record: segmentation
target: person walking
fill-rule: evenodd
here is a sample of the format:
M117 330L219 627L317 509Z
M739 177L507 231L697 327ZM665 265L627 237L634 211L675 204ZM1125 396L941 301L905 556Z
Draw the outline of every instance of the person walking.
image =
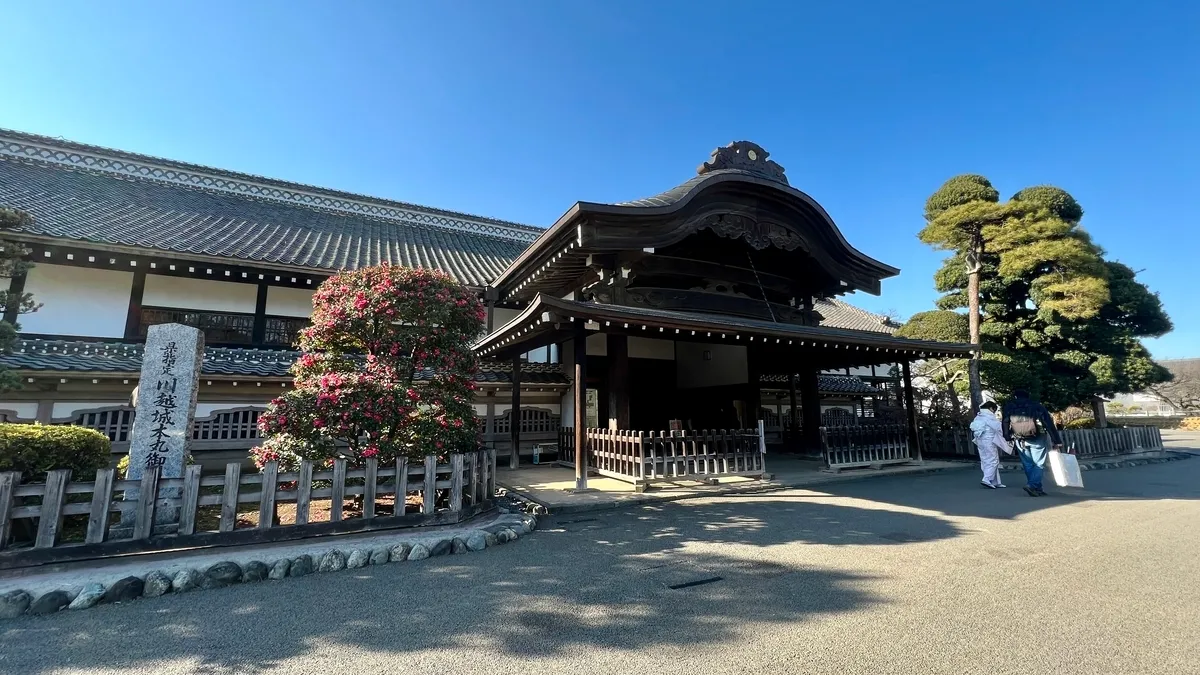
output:
M978 449L983 477L980 484L990 489L1005 488L999 477L1000 453L1010 454L1012 452L1010 443L1004 439L1001 420L997 415L998 405L993 401L986 401L981 405L979 413L970 425L974 442Z
M1003 406L1002 429L1005 440L1013 442L1018 453L1027 479L1027 484L1024 489L1030 496L1042 496L1046 494L1042 488L1042 481L1048 450L1062 448L1062 440L1051 416L1044 406L1031 398L1026 390L1014 390L1012 399Z

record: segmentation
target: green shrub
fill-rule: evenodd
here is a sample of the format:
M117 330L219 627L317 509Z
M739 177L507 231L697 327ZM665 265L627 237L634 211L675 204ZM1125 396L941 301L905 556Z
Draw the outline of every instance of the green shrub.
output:
M1069 421L1062 425L1064 429L1091 429L1095 428L1095 420L1092 418L1077 418Z
M74 480L88 481L93 479L95 470L111 465L111 443L106 436L94 430L76 426L67 426L12 424L0 424L0 472L20 471L22 483L45 481L45 472L56 469L72 469Z

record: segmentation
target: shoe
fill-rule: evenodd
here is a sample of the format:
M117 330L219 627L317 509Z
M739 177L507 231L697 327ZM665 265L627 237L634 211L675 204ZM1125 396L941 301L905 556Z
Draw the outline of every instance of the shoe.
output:
M992 489L996 489L998 487L985 481L981 481L981 485L986 488Z
M1007 486L1006 485L1001 483L1002 484L997 484L993 487L998 488L1007 488Z
M1046 496L1047 494L1043 489L1039 488L1035 490L1037 496Z
M1037 490L1029 486L1025 486L1024 491L1032 497L1036 497L1039 496Z

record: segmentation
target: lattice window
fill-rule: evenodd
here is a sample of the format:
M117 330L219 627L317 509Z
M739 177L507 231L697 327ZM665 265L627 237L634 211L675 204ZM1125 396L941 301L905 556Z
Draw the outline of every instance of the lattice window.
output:
M304 318L284 317L266 317L263 344L278 346L292 346L296 343L300 331L309 325L309 320Z
M198 328L204 333L206 342L225 344L251 344L253 340L254 314L245 314L148 307L143 307L141 314L139 336L146 337L148 326L167 323L177 323Z
M108 437L110 441L116 443L129 441L134 417L134 409L126 407L116 407L81 412L75 418L65 421L51 422L55 425L68 425L79 426L96 430Z
M839 426L849 426L855 424L856 419L854 414L842 408L832 408L822 413L822 420L824 425L828 427Z
M194 421L192 436L193 440L212 441L235 440L250 440L259 438L258 419L263 409L237 409L215 413L209 417Z
M521 408L519 412L520 416L520 433L544 433L557 432L560 425L560 418L548 410L536 408ZM499 435L510 434L512 410L495 419L495 433Z

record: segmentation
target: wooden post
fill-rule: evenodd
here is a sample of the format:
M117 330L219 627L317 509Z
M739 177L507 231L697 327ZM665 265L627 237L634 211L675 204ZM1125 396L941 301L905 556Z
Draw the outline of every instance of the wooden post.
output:
M345 491L345 484L347 468L347 460L340 458L334 460L331 492L330 515L330 522L339 522L343 520L343 515Z
M227 463L223 489L221 514L218 528L220 532L230 532L235 529L238 500L238 495L240 488L240 481L241 465L237 462Z
M435 456L427 455L424 460L424 476L422 510L422 514L431 514L435 512L435 502L436 474L437 468Z
M311 498L313 466L311 460L303 460L300 465L297 489L296 512L295 525L308 524Z
M140 337L143 298L146 278L146 270L142 267L135 269L131 287L131 291L124 335L125 339L134 339Z
M8 539L11 534L11 517L16 488L20 483L20 472L0 472L0 550L4 550L8 543Z
M262 345L265 341L267 299L269 288L268 284L264 281L259 283L257 291L256 302L252 331L252 345Z
M587 489L587 439L585 426L587 419L586 407L587 403L586 360L587 360L586 333L583 320L577 319L573 346L574 356L574 421L576 489L581 490Z
M821 403L818 382L818 372L815 367L808 367L798 373L798 381L800 392L800 403L802 410L802 435L804 448L808 452L822 453L824 445L820 431L821 425Z
M363 519L371 519L375 517L375 507L377 484L378 460L375 456L366 460L364 472L364 486Z
M62 523L62 507L66 496L65 492L71 473L71 469L59 469L48 471L39 513L39 520L35 543L35 548L49 548L54 546Z
M275 511L275 498L277 486L278 462L270 460L264 467L261 475L262 479L260 494L260 504L258 524L258 529L269 529L274 525Z
M796 438L799 427L799 413L797 401L797 379L795 373L788 374L788 380L790 404L790 426L793 443Z
M450 511L457 512L462 510L463 496L463 488L464 484L463 480L464 458L462 454L458 453L453 453L450 458L451 476Z
M99 543L104 541L108 525L109 512L112 496L112 487L115 471L111 468L103 468L97 470L93 487L93 495L91 504L88 524L85 536L85 543ZM181 512L181 522L180 526L182 534L191 534L183 531L185 512ZM199 465L189 465L189 470L194 466L199 469ZM186 508L187 501L185 492L184 504ZM0 502L0 512L4 505ZM1 531L4 523L0 523ZM193 514L195 508L193 503Z
M514 356L512 363L512 397L510 415L510 469L517 469L519 464L519 457L521 417L520 411L521 401L521 385L520 381L521 367L520 356Z
M606 336L607 342L608 410L610 419L615 419L617 430L630 430L629 373L628 339L625 334L610 334Z
M393 512L393 516L400 516L405 515L406 509L406 502L408 487L408 457L401 456L396 459L396 471L395 494Z
M178 533L182 535L189 535L195 533L195 528L201 477L203 466L198 464L190 464L185 467L185 472ZM99 495L101 477L98 470L92 510L94 521L96 517L97 499ZM104 495L104 517L107 517L108 501L111 495ZM102 471L108 471L107 486L111 491L112 469ZM106 523L100 525L98 542L103 540L104 527ZM89 521L89 544L92 532L92 521Z
M156 466L145 470L141 479L136 507L136 516L133 531L133 540L142 540L150 538L153 531L158 490L158 484L162 467Z
M922 461L922 454L920 446L913 390L911 376L910 361L902 361L902 368L905 406L907 416L908 434L911 455L915 461Z
M761 417L761 365L759 361L759 355L753 345L747 345L747 381L742 424L743 429L757 428L757 422Z

